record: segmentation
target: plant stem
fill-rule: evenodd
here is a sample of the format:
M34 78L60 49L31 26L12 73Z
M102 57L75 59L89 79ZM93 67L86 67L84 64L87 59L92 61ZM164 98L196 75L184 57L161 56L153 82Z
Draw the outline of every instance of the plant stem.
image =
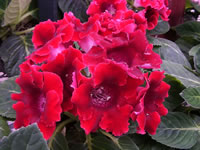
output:
M186 66L183 67L192 73L199 77L200 75L200 74L199 74L190 68Z
M68 112L64 112L64 116L65 115L74 120L78 121L78 118L76 117L72 114Z
M20 35L32 32L34 29L34 27L30 28L26 30L13 32L13 34L18 35Z
M118 140L119 139L110 134L102 130L100 130L101 133L111 139L119 148L120 149L122 150L122 148L119 143Z
M92 150L92 144L91 139L92 139L90 134L89 134L87 135L86 136L86 142L88 146L88 149L91 150Z
M49 138L48 147L51 148L52 146L53 140L54 140L57 133L61 132L64 127L68 124L76 120L72 119L69 119L67 120L66 120L60 123L56 128L56 129L50 139Z
M0 38L2 38L3 40L3 38L10 30L8 27L4 32L0 34Z

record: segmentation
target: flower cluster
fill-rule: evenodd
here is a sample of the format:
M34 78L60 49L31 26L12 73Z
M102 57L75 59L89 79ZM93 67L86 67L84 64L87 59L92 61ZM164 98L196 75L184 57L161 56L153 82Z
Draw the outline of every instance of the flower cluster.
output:
M159 14L163 20L167 20L170 12L167 7L167 0L135 0L134 6L145 8L137 13L126 8L126 0L93 0L86 13L90 16L87 22L82 23L71 13L65 13L63 19L55 22L49 20L41 23L35 27L32 40L35 48L35 50L20 67L21 74L16 81L21 89L21 93L17 94L12 94L12 99L17 100L13 107L16 111L15 129L33 123L37 123L45 138L49 139L55 130L56 124L61 118L61 113L67 111L79 117L81 126L87 134L100 128L108 132L112 132L115 136L119 136L129 131L129 120L138 122L137 132L141 134L148 132L154 135L160 122L160 116L166 115L168 111L163 104L164 99L168 96L169 85L162 81L164 77L164 72L156 71L155 70L160 68L162 62L159 55L152 50L153 46L148 41L146 37L146 29L151 30L157 25ZM154 70L152 73L144 73L145 68Z

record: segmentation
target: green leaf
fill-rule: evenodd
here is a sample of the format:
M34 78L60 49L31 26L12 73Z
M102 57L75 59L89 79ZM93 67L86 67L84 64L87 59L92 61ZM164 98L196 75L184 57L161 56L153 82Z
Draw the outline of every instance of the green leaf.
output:
M48 150L47 144L42 135L36 124L34 124L24 128L22 128L12 133L7 137L4 137L0 143L0 150Z
M200 138L199 136L197 143L189 150L199 150L200 142Z
M195 38L196 39L200 40L200 22L194 21L189 21L187 22L186 22L175 27L175 29L178 35L182 36L180 37L187 36L185 37L191 36Z
M200 50L196 52L194 58L194 66L197 72L200 73Z
M95 150L119 150L119 148L109 139L104 136L97 136L93 138L92 139L91 143L92 141L92 149Z
M118 137L120 138L115 137L109 133L105 132L106 131L101 131L102 134L106 136L111 140L112 140L112 141L115 145L116 147L117 145L117 150L139 150L139 148L137 146L129 136L124 136Z
M70 127L67 129L66 135L66 139L68 143L69 149L72 150L87 150L87 145L83 143L86 141L85 137L85 133L83 129L81 128L80 127L80 123L78 122L72 126L68 126Z
M181 64L176 63L168 61L163 60L163 65L162 63L161 67L165 72L166 74L170 74L170 75L175 77L180 80L185 87L194 86L200 86L200 78L195 75L190 71L187 69Z
M16 114L15 116L15 112L12 107L12 105L16 102L10 99L12 98L10 97L11 93L16 93L20 91L20 89L16 83L15 81L16 77L12 77L7 80L2 82L1 84L0 82L0 115L7 118L15 118Z
M184 98L186 102L192 106L192 107L197 108L199 109L200 107L200 87L188 87L187 89L183 90L183 91L180 95Z
M121 150L139 150L139 148L137 146L130 137L127 136L123 136L119 138L118 141L119 144L121 148Z
M197 141L199 134L200 128L196 125L192 119L192 118L185 114L180 112L172 112L167 115L168 116L162 117L161 123L157 129L156 135L153 135L152 138L158 142L171 147L182 149L188 149L195 145Z
M157 26L152 30L147 30L147 34L150 35L158 35L166 33L169 31L170 27L168 22L164 21L161 19L159 19L158 22Z
M4 136L8 136L10 132L10 128L9 127L6 119L2 117L0 117L0 139Z
M171 148L159 143L154 140L149 136L146 134L147 135L134 134L129 136L132 137L130 138L134 140L133 141L139 146L139 150L176 150L173 148Z
M87 21L88 17L86 13L87 7L87 5L85 1L83 0L59 0L58 3L59 7L63 13L66 12L71 12L69 11L73 12L73 14L83 22Z
M184 65L190 68L191 68L190 64L187 59L177 45L173 42L166 39L160 38L156 38L150 37L150 43L154 44L153 45L159 46L161 47L157 48L156 52L160 55L162 60L164 60L180 64Z
M9 77L14 76L19 74L19 67L18 67L25 59L25 57L32 53L33 49L34 51L33 46L31 40L31 35L29 34L25 36L11 36L5 40L2 44L0 48L0 56L4 63L5 71L6 73Z
M21 16L25 13L29 6L31 2L31 0L11 0L11 1L5 11L4 15L4 19L3 26L14 24L16 25L20 19Z
M69 150L68 144L66 139L64 135L61 133L57 133L56 136L55 136L53 141L52 144L51 150Z
M176 43L182 51L187 58L190 59L189 54L189 50L190 52L191 48L198 44L199 44L200 41L199 41L195 39L193 38L195 37L189 36L185 37L182 37L177 40L176 39Z
M177 107L184 101L180 95L179 95L183 90L184 89L185 89L184 85L181 82L181 81L172 76L167 74L164 79L164 81L170 85L171 86L169 92L168 91L169 96L165 99L164 104L167 109L172 111L173 110Z
M200 52L200 44L197 45L194 46L194 48L193 46L189 52L190 57L191 56L195 56L195 55L199 50Z

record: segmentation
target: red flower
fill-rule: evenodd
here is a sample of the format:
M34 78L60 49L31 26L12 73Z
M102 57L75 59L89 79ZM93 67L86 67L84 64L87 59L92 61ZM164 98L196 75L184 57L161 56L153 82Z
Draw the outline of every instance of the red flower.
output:
M168 21L168 18L171 12L172 11L168 9L168 0L135 0L134 2L134 6L138 7L142 7L146 8L146 12L145 15L147 18L149 29L153 28L152 27L152 25L149 25L149 21L153 23L155 27L157 25L156 18L158 19L158 15L159 13L161 17L164 21Z
M165 98L168 97L168 93L170 86L166 83L163 81L162 81L164 77L163 72L155 71L156 72L152 72L148 79L146 87L142 88L139 89L138 100L139 98L139 103L135 106L135 110L138 109L136 110L138 111L133 111L132 115L132 119L135 120L137 120L138 124L138 130L137 132L141 134L145 134L145 130L146 131L153 135L156 134L156 130L158 126L160 123L160 116L163 116L167 114L168 112L168 110L164 107L163 103Z
M95 70L93 74L92 78L84 80L80 86L74 91L72 98L72 102L77 105L77 110L79 118L81 123L81 127L85 130L86 134L88 134L93 131L100 127L108 132L112 132L115 136L119 136L127 132L128 132L128 128L129 124L128 122L130 115L132 111L132 106L126 102L126 98L133 96L136 91L136 88L144 82L137 79L131 78L123 67L123 65L113 63L112 61L108 63L102 63L96 66ZM137 99L133 99L134 102Z
M126 0L108 0L110 1L106 0L93 0L90 4L89 9L88 7L87 14L89 15L100 14L106 12L108 12L113 15L118 11L120 10L122 11L126 11L127 9L126 4Z
M147 20L147 29L150 30L154 29L156 26L158 22L159 16L159 15L158 11L153 8L149 7L147 7L144 11L145 17Z
M55 35L56 30L55 23L49 20L48 21L42 22L38 25L36 25L34 30L33 32L32 43L33 41L34 46L36 49L43 46L55 36Z
M36 63L40 63L50 61L56 58L56 56L71 45L73 45L73 42L71 41L74 34L74 29L71 22L66 22L62 24L60 22L62 21L60 21L57 23L49 20L36 25L36 26L33 32L33 35L32 40L36 50L29 58L33 60Z
M124 41L119 38L113 38L113 39L110 43L104 44L105 48L95 47L92 48L89 52L84 55L84 61L87 65L92 66L94 66L99 63L104 62L108 60L112 60L116 62L125 64L126 65L131 69L137 71L132 74L136 75L139 70L138 67L143 68L149 69L150 68L160 68L161 60L159 55L152 51L152 45L149 44L144 33L142 31L138 30L131 35L132 36L130 41ZM141 76L141 73L137 75Z
M62 101L63 97L62 90L63 92L63 85L61 79L55 74L48 72L39 72L33 69L31 69L33 70L27 73L23 72L22 71L20 76L16 80L16 81L21 88L21 93L19 94L12 94L11 98L18 101L17 103L13 105L13 107L16 111L16 119L14 125L15 128L19 128L23 126L26 126L33 123L37 123L39 127L45 138L45 139L49 139L53 133L56 127L56 122L61 120L60 119L60 115L62 111L61 106Z
M74 107L72 103L71 102L71 97L74 90L78 85L80 80L82 76L81 75L80 70L84 68L84 64L82 62L82 53L78 50L71 47L70 47L57 56L56 59L46 64L42 65L42 70L45 71L52 72L58 75L61 79L63 83L64 88L63 89L63 101L62 105L63 111L68 111L73 109L74 112Z

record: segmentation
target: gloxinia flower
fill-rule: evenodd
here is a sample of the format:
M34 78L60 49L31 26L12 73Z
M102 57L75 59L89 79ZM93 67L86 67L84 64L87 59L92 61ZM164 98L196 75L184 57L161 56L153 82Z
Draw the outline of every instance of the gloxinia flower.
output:
M145 9L145 13L146 11L145 16L147 17L147 21L149 21L153 23L155 27L157 25L156 21L155 21L157 17L158 20L158 15L159 13L161 17L164 21L168 21L169 20L168 18L171 12L172 11L168 9L168 0L135 0L134 2L134 6L137 7L144 7ZM152 27L151 28L152 24L149 28L151 29ZM149 23L148 24L149 26Z
M99 128L106 130L106 132L112 132L115 136L119 136L127 132L128 132L129 120L130 115L132 111L132 106L126 102L126 98L132 97L136 93L136 89L139 85L144 84L142 80L131 78L127 73L123 65L117 64L113 62L107 63L102 63L96 66L95 70L92 76L92 78L83 80L82 84L76 89L75 89L72 97L72 101L77 107L77 112L80 120L81 126L85 131L87 135L92 131L94 131ZM136 101L136 98L131 100Z
M87 12L88 15L100 14L106 12L108 12L113 15L118 11L120 10L121 11L125 11L127 10L126 3L127 5L126 0L93 0L90 4L88 9Z
M156 130L161 120L160 121L160 116L165 116L168 112L168 110L164 107L163 103L165 98L168 97L168 92L170 88L168 84L161 80L165 77L163 72L156 71L151 73L147 81L147 85L143 88L139 88L138 96L139 102L136 106L135 104L135 110L136 110L137 107L137 111L134 111L133 111L132 115L132 119L137 121L138 123L138 128L137 133L143 134L147 133L145 131L153 135L156 134Z
M31 59L36 63L41 63L50 61L56 58L56 56L71 45L73 45L73 42L71 41L74 34L74 29L71 22L64 22L66 23L61 25L61 24L47 20L49 21L42 22L36 26L33 32L33 36L32 39L34 46L36 50L28 57Z
M82 53L78 50L71 47L70 47L57 56L56 59L46 64L42 64L41 69L44 71L52 72L58 75L61 79L63 83L64 88L63 89L63 101L62 105L63 111L72 111L72 113L74 113L75 109L72 103L71 102L71 97L74 90L78 85L78 83L80 80L82 76L80 72L84 67L84 65L82 61Z
M115 39L114 37L110 44L105 45L104 43L105 48L97 47L93 47L89 52L84 55L84 61L88 66L92 67L99 63L104 62L108 60L112 60L119 63L122 63L135 70L139 68L143 68L147 69L154 68L160 68L160 65L162 62L159 55L152 51L152 45L148 43L148 42L144 33L140 30L138 30L131 35L132 40L128 41L124 41L119 38ZM134 74L136 75L137 70Z
M158 11L156 9L149 7L146 8L146 9L141 12L142 13L144 13L144 15L147 20L146 19L147 25L147 29L150 30L154 29L158 23L159 15Z
M43 134L45 139L49 139L53 133L56 127L56 122L61 120L60 115L62 111L61 105L63 98L63 85L61 79L56 74L48 72L39 72L33 68L32 71L28 72L21 72L21 75L16 80L17 84L19 85L21 89L21 93L17 94L12 94L11 96L13 100L17 100L18 102L17 103L13 105L13 107L16 111L16 119L14 125L15 128L19 128L23 126L28 126L28 125L33 123L37 123L40 129Z

